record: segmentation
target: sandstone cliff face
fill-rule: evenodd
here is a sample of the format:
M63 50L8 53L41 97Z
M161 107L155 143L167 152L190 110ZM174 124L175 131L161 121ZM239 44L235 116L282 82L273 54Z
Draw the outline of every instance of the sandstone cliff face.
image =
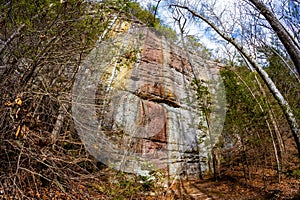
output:
M191 85L191 81L196 78L212 82L207 85L213 95L222 90L218 74L217 64L204 61L194 54L187 57L185 51L178 47L169 44L165 38L157 35L149 29L123 23L120 27L132 27L119 31L115 31L109 41L100 43L90 54L83 64L76 78L73 90L73 115L78 132L88 151L100 161L114 168L143 175L159 169L173 176L180 174L197 175L200 170L207 170L207 158L210 154L210 150L216 142L221 129L224 102L220 100L220 96L212 99L215 103L208 127L207 118L199 109L199 102Z

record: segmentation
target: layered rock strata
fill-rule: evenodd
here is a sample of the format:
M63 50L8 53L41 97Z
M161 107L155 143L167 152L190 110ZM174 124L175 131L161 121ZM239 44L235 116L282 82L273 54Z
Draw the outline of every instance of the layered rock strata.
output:
M212 94L219 94L222 89L218 73L218 67L216 63L208 63L192 53L188 56L184 50L168 43L164 36L159 36L147 28L143 28L121 22L122 29L114 32L108 41L102 42L94 49L83 63L74 83L73 94L73 115L76 127L87 150L100 161L114 168L147 176L152 171L160 170L171 176L182 174L197 176L200 170L205 170L207 166L206 160L212 147L217 141L222 122L222 110L223 104L215 98L214 114L209 117L217 122L213 129L208 126L207 118L199 108L199 101L196 97L191 82L196 78L205 81Z

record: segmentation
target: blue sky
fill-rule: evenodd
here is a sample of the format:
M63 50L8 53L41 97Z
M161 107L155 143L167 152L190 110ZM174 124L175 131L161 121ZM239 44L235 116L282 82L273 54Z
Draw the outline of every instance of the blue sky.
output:
M213 8L213 12L215 12L218 17L222 16L222 25L225 26L229 33L231 31L231 36L235 38L241 36L241 28L244 24L243 19L239 19L239 14L245 15L245 11L238 6L242 3L245 3L245 1L231 0L218 0L214 1L212 0L208 0L200 2L199 0L177 0L177 2L183 2L184 4L195 5L199 5L200 3L211 4L212 1L216 3ZM220 48L224 48L220 42L221 41L219 37L213 38L211 37L216 35L214 31L207 31L207 25L200 21L193 23L192 20L188 20L189 22L185 28L186 34L195 35L200 41L203 44L210 49L215 49L218 53ZM164 4L164 0L161 1L160 6L158 12L158 16L161 20L173 28L178 31L178 27L174 26L172 15ZM286 8L294 11L294 16L289 20L293 21L297 21L295 24L299 24L297 22L300 21L300 7L296 0L288 0L288 4L285 4ZM137 0L142 6L146 8L149 3L156 5L157 0ZM271 2L275 8L277 7L282 10L282 3L277 0L271 0ZM269 33L269 30L261 27L263 31L267 34ZM270 34L270 37L266 37L267 41L272 37ZM294 26L298 26L293 29L298 29L299 25ZM247 9L251 9L249 6ZM252 38L255 43L255 39ZM287 27L290 25L286 25Z
M194 35L198 38L200 38L200 42L204 44L207 48L213 49L215 48L217 44L210 39L210 34L206 31L204 30L208 27L204 24L200 25L199 23L195 24L192 20L188 20L190 21L186 24L185 33L186 34L190 35ZM166 5L163 0L161 1L158 11L158 16L163 22L171 27L178 32L179 32L178 26L174 23L174 21L172 17L172 13L170 13ZM155 0L137 0L140 4L142 6L146 9L148 4L156 5L157 1ZM227 1L229 0L225 0L223 1ZM192 1L189 2L192 3Z

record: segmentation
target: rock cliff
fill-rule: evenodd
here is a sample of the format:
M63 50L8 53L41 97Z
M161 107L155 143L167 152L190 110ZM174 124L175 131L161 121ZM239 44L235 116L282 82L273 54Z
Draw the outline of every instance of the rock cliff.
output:
M217 141L224 119L224 104L223 87L218 74L218 64L203 60L194 53L188 53L181 48L168 43L166 38L146 28L124 22L110 32L110 37L104 42L99 43L83 63L77 75L73 89L73 106L72 110L77 130L88 151L100 161L114 168L143 175L147 175L153 171L160 170L171 176L182 174L191 176L198 175L200 170L206 171L211 149ZM212 98L211 106L212 111L209 116L205 115L199 107L199 101L191 83L196 78L206 84Z

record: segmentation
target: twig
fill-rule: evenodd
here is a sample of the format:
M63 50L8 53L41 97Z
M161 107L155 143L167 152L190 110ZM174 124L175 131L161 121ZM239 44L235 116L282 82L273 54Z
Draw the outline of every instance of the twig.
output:
M10 36L6 42L4 42L4 43L0 50L0 54L3 52L6 47L7 46L11 43L14 38L19 35L21 31L25 26L25 24L23 24L16 30L18 31L16 31Z

